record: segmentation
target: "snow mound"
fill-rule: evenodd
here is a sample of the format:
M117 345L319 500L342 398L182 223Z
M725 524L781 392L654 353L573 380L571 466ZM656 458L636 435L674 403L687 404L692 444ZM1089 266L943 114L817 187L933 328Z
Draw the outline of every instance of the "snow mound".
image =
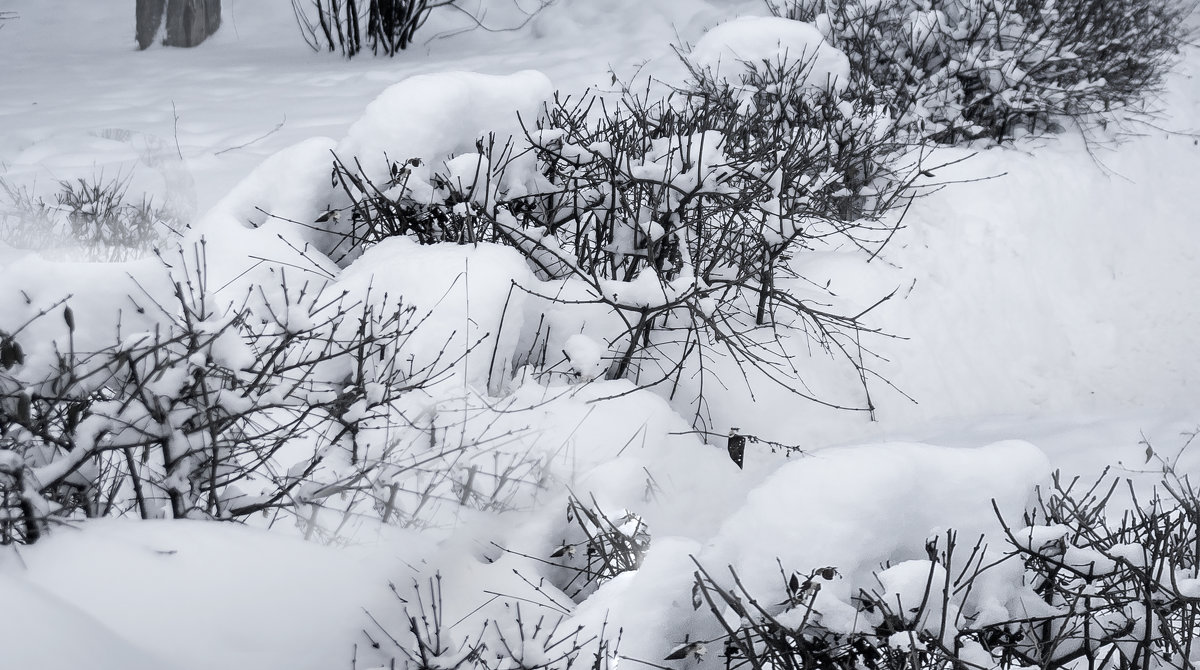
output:
M479 388L502 379L517 350L526 293L512 289L514 284L529 285L534 281L528 266L515 250L497 245L422 245L403 236L384 240L369 249L338 277L338 287L371 302L388 301L383 309L385 313L399 304L416 308L416 332L406 340L405 352L413 357L418 368L441 358L447 362L463 356L453 367Z
M723 70L726 75L740 64L761 65L764 61L772 65L787 61L808 64L809 68L804 85L832 92L842 91L848 82L850 73L849 61L846 55L826 42L818 28L810 24L779 17L762 17L748 16L727 21L708 31L693 47L687 58L697 67L709 70L715 74Z
M501 144L510 136L520 136L522 132L517 114L527 119L534 118L554 91L550 81L542 72L526 70L509 75L490 75L473 72L448 72L413 76L388 88L368 105L362 117L349 128L346 138L337 146L336 153L346 162L358 157L369 174L387 166L383 162L385 155L392 162L420 158L436 167L447 157L476 150L475 141L493 131Z
M864 580L885 561L923 557L925 540L953 528L964 538L974 538L994 528L993 498L1001 510L1019 512L1027 503L1034 485L1050 473L1050 463L1039 449L1025 442L1007 441L976 449L961 449L920 444L897 443L830 449L785 465L749 494L745 505L727 518L704 562L718 568L731 564L742 575L752 593L780 588L776 557L787 569L808 570L832 565L851 581Z

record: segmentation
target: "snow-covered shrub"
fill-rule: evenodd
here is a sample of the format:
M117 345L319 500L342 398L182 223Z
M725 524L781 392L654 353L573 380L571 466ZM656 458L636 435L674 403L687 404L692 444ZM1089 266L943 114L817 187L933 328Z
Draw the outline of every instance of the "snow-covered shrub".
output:
M1011 526L997 512L1004 546L992 548L984 538L962 547L953 531L927 541L925 557L898 561L875 573L875 584L851 584L857 594L847 600L828 594L830 580L843 579L832 566L787 573L781 565L781 586L771 593L751 593L736 572L721 580L697 563L692 606L711 615L700 635L723 644L724 667L759 670L858 667L902 670L966 667L1041 668L1111 667L1132 670L1197 667L1200 651L1200 491L1168 461L1162 459L1161 491L1148 498L1117 502L1122 482L1106 475L1089 485L1055 476L1052 487L1025 516L1022 527ZM706 649L693 649L699 658Z
M0 241L19 248L31 248L94 261L121 261L148 255L172 234L180 232L182 224L172 212L155 204L147 195L136 201L128 198L131 175L124 178L79 178L59 181L53 205L31 190L0 179L0 191L8 202L0 207Z
M900 0L892 3L873 0L772 0L774 13L818 26L828 41L849 55L852 73L848 84L860 99L885 106L902 125L938 143L983 137L1002 141L1020 129L1032 132L1046 131L1067 120L1089 125L1125 115L1139 117L1152 111L1146 108L1190 33L1185 20L1196 4L1191 0Z
M983 627L980 637L1003 663L1053 668L1068 667L1080 658L1102 659L1105 666L1128 668L1190 668L1200 661L1200 490L1166 461L1162 461L1165 478L1147 500L1135 498L1128 511L1113 498L1123 487L1119 478L1103 476L1088 486L1078 478L1065 482L1057 475L1050 490L1040 497L1038 506L1025 515L1023 528L1003 524L1013 557L1024 564L1024 586L1036 595L1036 614L1017 621Z
M896 141L890 123L874 110L843 99L838 89L815 84L816 60L782 60L753 67L731 81L693 63L694 81L663 96L626 89L619 100L557 98L525 133L538 159L540 178L527 195L507 199L498 220L503 235L526 254L543 279L586 286L586 299L606 306L622 323L617 333L607 335L608 378L629 378L644 386L674 386L716 357L726 357L803 396L820 402L797 381L802 375L778 346L781 331L806 334L814 345L852 366L858 377L868 376L858 345L869 308L841 311L818 285L804 282L803 257L810 252L855 249L868 261L899 227L899 209L911 196L921 157Z
M355 668L360 656L380 665L372 667L406 670L598 670L614 670L618 663L619 639L609 639L604 630L593 636L570 624L568 618L535 602L506 602L503 615L470 627L469 614L456 622L449 621L443 595L442 577L438 573L423 586L415 582L404 598L393 588L402 610L399 623L404 630L395 630L372 614L376 630L363 630L370 650L358 647L355 653Z
M498 183L502 180L506 160L511 152L511 144L497 148L492 136L486 144L481 140L477 143L478 153L461 155L450 160L440 169L431 169L429 183L414 175L413 168L422 166L422 158L415 157L402 162L389 162L389 180L375 184L357 161L352 168L335 155L332 180L350 205L326 212L316 223L340 238L327 253L337 262L344 262L366 247L391 237L407 236L422 244L496 242L501 240L490 212L495 210Z
M446 373L456 363L451 352L429 361L413 361L405 351L421 320L414 308L381 309L369 295L357 300L320 282L295 282L281 271L278 286L254 285L240 302L221 305L207 279L202 244L191 258L175 259L171 300L163 301L150 292L128 298L138 308L134 332L118 332L113 344L77 351L75 312L61 303L42 309L29 321L0 327L0 427L6 476L15 482L7 493L36 506L38 524L47 518L114 516L243 519L259 513L295 519L311 533L318 513L356 515L383 507L377 480L387 475L389 482L444 453L408 458L398 432L413 426L399 403ZM46 320L62 318L61 335L55 337ZM427 443L423 429L414 433Z
M780 331L799 333L841 364L847 364L864 387L870 374L860 344L870 306L834 307L831 294L803 278L802 259L805 253L851 249L868 262L892 238L921 169L921 153L898 141L895 127L881 110L846 97L825 64L814 58L791 59L782 51L778 60L749 66L732 80L691 56L692 82L664 93L624 91L616 98L556 96L539 117L523 124L525 137L499 143L493 135L476 143L476 152L451 157L441 169L420 169L429 156L393 161L386 182L372 181L363 167L335 159L333 181L347 205L325 212L315 224L340 240L331 256L344 259L385 238L402 235L423 244L496 242L519 249L543 284L517 287L554 309L598 312L589 334L525 333L528 351L514 363L556 373L560 348L575 378L632 379L642 386L672 388L720 356L806 398L824 402L797 380L801 374L780 342Z

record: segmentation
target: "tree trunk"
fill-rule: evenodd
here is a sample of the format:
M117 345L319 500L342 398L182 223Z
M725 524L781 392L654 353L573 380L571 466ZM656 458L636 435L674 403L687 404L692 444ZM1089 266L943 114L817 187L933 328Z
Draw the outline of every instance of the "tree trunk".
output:
M206 11L206 33L209 37L219 29L221 22L221 0L209 0L205 3Z
M216 32L220 25L221 0L137 0L137 38L139 49L149 48L165 25L163 46L192 47L201 43L209 36Z
M166 4L166 0L136 0L136 38L139 50L143 50L151 46L162 24Z

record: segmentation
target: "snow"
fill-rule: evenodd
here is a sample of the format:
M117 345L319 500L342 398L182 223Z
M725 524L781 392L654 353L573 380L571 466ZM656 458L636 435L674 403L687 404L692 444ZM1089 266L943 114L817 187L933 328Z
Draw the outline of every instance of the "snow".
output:
M1030 484L1049 475L1050 464L1043 452L1026 442L1005 442L974 449L958 449L920 444L891 443L823 450L780 467L751 491L742 507L728 514L705 556L707 564L735 566L752 593L772 593L782 589L775 563L777 557L788 569L805 572L827 566L837 567L845 578L826 588L845 601L859 589L873 586L872 572L885 562L908 560L924 555L924 543L953 528L964 538L975 538L996 528L991 500L1007 515L1020 512L1030 500Z
M445 158L473 150L477 140L493 132L501 145L509 138L523 135L519 119L534 119L554 90L550 80L541 72L529 70L502 76L465 72L446 72L410 77L388 88L366 107L362 117L352 125L334 151L347 165L357 158L376 179L387 174L385 160L402 161L417 158L437 168Z
M925 543L955 529L964 544L983 534L1001 547L991 501L1014 523L1053 468L1089 476L1111 464L1141 485L1156 481L1142 439L1169 452L1200 425L1200 315L1194 192L1200 149L1188 133L1200 125L1196 50L1169 81L1161 124L1119 145L1086 145L1073 133L1006 146L938 150L926 160L943 189L915 202L893 245L867 267L841 248L804 257L806 278L847 304L864 305L897 288L871 321L900 338L872 341L876 370L916 403L881 383L872 386L876 420L811 405L727 369L703 388L714 423L700 436L675 401L603 377L620 324L602 309L550 309L542 333L553 376L511 370L528 356L547 300L513 286L581 301L593 298L579 287L539 282L514 250L494 245L423 247L408 239L387 239L342 265L320 253L332 239L310 224L339 199L330 181L332 153L380 174L388 160L422 159L419 180L438 172L475 186L481 134L517 135L554 91L608 90L637 69L667 79L680 76L674 41L692 62L730 78L744 64L812 57L811 85L839 90L848 77L847 57L823 41L818 27L766 16L761 1L559 1L518 31L468 33L418 45L395 59L342 61L303 50L286 3L226 0L223 30L198 49L132 51L133 2L9 0L19 18L0 29L6 93L0 101L0 176L49 196L60 178L128 175L131 191L171 205L190 220L189 242L204 240L211 282L229 302L278 267L382 307L412 306L424 324L406 345L415 362L454 361L429 394L404 407L450 439L498 444L452 463L454 476L507 459L524 467L503 513L440 504L423 532L357 525L338 548L301 541L290 521L250 527L188 521L81 521L55 528L38 545L0 548L0 664L25 668L325 668L369 665L364 609L401 635L404 611L388 590L443 574L449 621L465 618L458 631L505 611L494 593L569 606L572 625L623 627L622 654L658 662L698 626L716 625L689 602L696 560L724 580L732 566L753 593L784 600L779 564L791 572L837 567L818 595L823 626L848 632L863 622L850 597L863 587L911 604L931 573ZM178 273L151 259L111 264L61 262L0 244L0 330L6 334L69 295L76 351L90 351L153 332L154 322L137 307L168 300ZM578 606L554 588L534 590L546 558L563 540L566 490L639 515L653 538L638 570L608 578ZM1118 560L1143 561L1141 547L1073 547L1063 529L1043 526L1014 532L1039 551L1061 551L1065 562L1103 574ZM68 346L60 305L16 335L27 357L16 373L33 380ZM990 622L1039 605L1000 569L961 609ZM661 304L670 287L647 275L612 288L631 305ZM812 385L857 401L857 390L796 351ZM748 442L744 470L732 464L721 443L731 425L763 440ZM516 26L524 16L508 3L488 0L489 21ZM214 353L233 366L251 353L226 341ZM915 41L942 19L918 14L911 25ZM1185 597L1200 594L1196 575L1180 574L1177 587ZM462 27L447 15L431 20L430 35ZM719 142L706 142L701 163L720 164ZM789 457L771 451L769 440L804 450ZM676 396L690 399L702 382L688 378ZM661 179L653 154L637 175ZM1179 471L1196 473L1200 459L1189 450ZM451 499L466 480L449 478L443 485ZM688 138L670 138L659 146L678 152ZM582 158L608 149L578 146ZM515 167L512 188L530 175Z
M62 530L35 546L4 550L1 577L4 593L7 620L3 635L6 661L27 649L33 662L13 666L28 667L82 667L135 668L327 668L347 663L352 650L339 645L339 640L352 638L362 626L357 616L365 605L386 600L387 563L411 559L417 544L406 550L398 543L368 554L327 548L276 533L233 526L184 521L104 521ZM64 630L80 636L63 645Z
M406 345L417 369L432 364L440 357L448 364L466 352L454 367L458 378L486 388L493 375L493 362L498 371L515 358L526 294L512 286L532 284L531 271L520 256L511 249L494 245L469 246L445 245L422 246L406 238L391 238L372 247L339 276L338 287L363 300L376 301L385 314L400 305L415 308L414 323L420 323Z
M178 667L168 660L173 654L157 657L138 647L103 623L104 615L96 617L80 609L75 603L80 594L73 592L61 598L22 578L0 572L0 589L5 605L0 616L5 663L13 667L53 670L75 670L84 667L100 670L152 670ZM71 641L64 645L64 632L68 632Z
M589 380L594 379L602 373L601 368L606 351L605 347L592 338L581 333L576 333L567 338L564 344L564 353L570 361L572 367L582 379Z
M832 92L844 90L849 80L850 66L847 56L826 42L818 28L813 25L778 17L764 17L744 16L722 23L709 30L690 50L687 58L697 66L729 79L743 67L770 67L785 63L801 63L806 69L803 86L810 86Z

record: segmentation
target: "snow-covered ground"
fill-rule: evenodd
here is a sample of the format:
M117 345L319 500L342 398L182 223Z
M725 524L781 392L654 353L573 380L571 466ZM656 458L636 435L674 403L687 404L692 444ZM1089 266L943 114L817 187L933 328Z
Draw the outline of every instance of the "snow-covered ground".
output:
M1194 196L1200 186L1200 119L1200 52L1189 49L1162 99L1163 118L1117 146L1089 146L1072 134L989 149L935 174L948 187L915 203L894 243L869 267L828 260L808 276L852 301L899 289L873 321L900 338L878 343L878 371L906 395L875 385L876 420L801 402L791 394L709 388L714 424L817 453L788 459L751 444L743 471L691 433L691 424L657 396L617 381L552 389L529 383L488 389L487 357L467 358L461 381L512 404L486 430L513 430L525 452L545 461L547 477L614 510L637 510L655 538L641 569L606 583L571 614L574 622L623 626L622 654L658 662L691 622L692 554L708 566L735 565L751 586L775 584L777 557L790 566L839 566L845 591L884 562L924 557L924 540L936 529L957 528L966 536L992 528L992 498L1005 510L1018 511L1054 467L1088 476L1111 464L1138 478L1147 439L1165 453L1180 447L1200 421L1200 238ZM515 126L514 109L535 109L551 90L577 93L641 70L669 78L680 73L672 43L693 43L725 17L767 13L757 0L559 0L518 31L454 33L388 59L343 59L306 50L283 0L225 0L221 32L196 49L133 50L133 0L0 0L17 18L0 27L0 177L47 192L58 180L102 174L131 176L131 188L176 207L208 241L212 271L221 283L252 280L262 258L290 262L305 233L264 215L309 221L328 205L313 184L328 185L330 149L365 159L470 150L476 133ZM195 522L91 522L57 529L34 547L0 547L0 668L328 668L369 667L364 630L380 638L364 608L386 625L401 620L389 580L400 588L440 571L450 620L486 616L497 595L551 601L518 575L536 575L540 564L517 553L546 556L561 539L565 490L521 491L520 510L502 516L452 509L437 530L362 533L338 549L300 541L288 533ZM359 258L339 279L349 291L375 286L439 312L427 348L443 346L437 333L493 337L496 348L513 347L497 324L510 280L529 273L516 255L497 248L423 250L394 239ZM152 260L110 266L53 262L0 247L0 314L21 314L21 290L44 303L74 293L78 320L108 338L115 305L158 263ZM490 26L518 25L524 17L503 0L487 0ZM436 16L419 37L456 32L462 20ZM945 149L933 163L951 162L969 150Z

